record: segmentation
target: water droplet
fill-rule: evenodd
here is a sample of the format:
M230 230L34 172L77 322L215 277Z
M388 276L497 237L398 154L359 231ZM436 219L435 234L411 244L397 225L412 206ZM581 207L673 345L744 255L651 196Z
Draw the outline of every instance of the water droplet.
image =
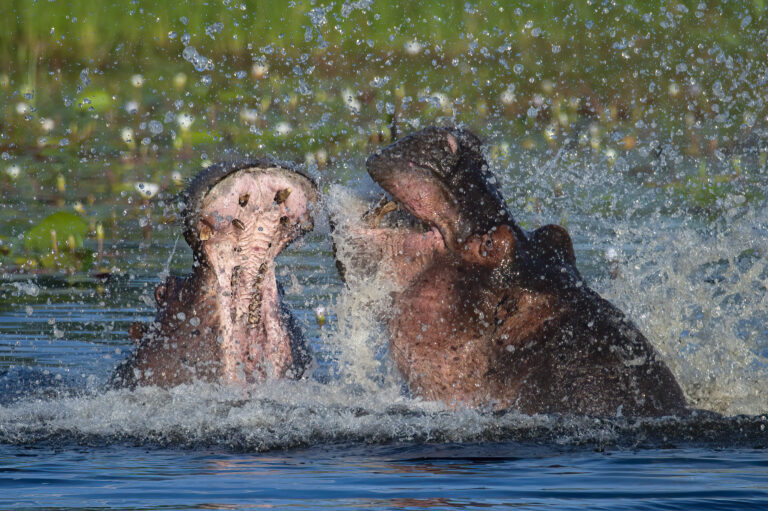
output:
M148 128L150 132L154 135L158 135L163 132L163 127L162 123L156 120L153 120L148 123Z

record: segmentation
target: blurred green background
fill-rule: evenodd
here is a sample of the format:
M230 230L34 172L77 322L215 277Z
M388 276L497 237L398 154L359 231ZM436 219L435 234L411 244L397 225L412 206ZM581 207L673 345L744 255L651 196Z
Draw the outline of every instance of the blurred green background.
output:
M628 184L660 189L662 200L683 204L692 213L715 217L726 209L722 198L737 193L745 206L764 197L766 103L768 96L768 27L765 2L573 2L557 0L516 4L492 1L398 2L278 2L252 1L166 2L37 1L7 0L0 5L0 178L5 207L0 212L0 256L6 267L28 268L45 263L42 255L30 259L29 234L53 207L86 219L90 231L84 242L73 240L71 250L95 244L99 225L108 238L150 240L153 225L162 227L175 219L175 196L186 179L210 161L245 154L271 155L306 162L323 184L359 177L365 154L391 139L393 122L401 134L429 124L465 124L485 137L497 165L520 177L540 159L584 159L633 180ZM549 197L566 195L585 185L555 172L550 179L530 179L525 193L509 199L519 208L540 209ZM592 214L616 214L622 205L608 196L585 207Z

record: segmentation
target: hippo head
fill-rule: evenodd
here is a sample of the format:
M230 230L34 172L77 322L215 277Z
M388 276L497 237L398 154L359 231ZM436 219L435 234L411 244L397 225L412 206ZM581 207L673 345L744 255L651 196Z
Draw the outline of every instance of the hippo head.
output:
M155 321L147 327L134 329L137 347L133 354L116 372L126 385L153 384L169 386L197 379L219 382L251 382L273 377L300 376L308 360L303 340L290 314L282 304L275 276L275 258L292 241L313 227L312 213L319 197L310 179L289 166L267 161L214 164L196 176L185 193L183 214L184 236L192 250L194 260L192 274L186 278L170 277L154 291L159 308Z
M535 285L543 280L549 284L570 285L580 280L571 239L566 230L556 225L548 225L527 234L516 224L496 185L496 179L490 170L482 151L482 143L476 135L463 129L430 127L400 140L394 144L375 153L367 159L368 171L372 178L390 194L396 202L417 219L438 232L445 248L466 264L495 269L494 278L526 280Z

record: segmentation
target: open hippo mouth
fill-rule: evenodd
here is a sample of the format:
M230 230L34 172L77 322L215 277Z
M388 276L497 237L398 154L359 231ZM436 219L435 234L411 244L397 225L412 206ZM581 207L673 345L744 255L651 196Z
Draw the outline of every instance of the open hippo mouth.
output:
M247 382L287 376L300 377L309 358L302 338L289 311L282 305L275 275L275 258L293 240L313 228L312 214L319 197L314 185L306 176L287 166L266 161L215 164L200 173L191 183L185 195L184 236L194 253L193 274L185 278L171 277L157 288L155 295L159 308L156 320L140 334L136 351L116 372L129 384L154 384L169 386L197 379L222 382Z
M367 169L372 178L414 217L438 230L446 246L456 251L475 234L488 232L502 224L513 224L511 216L500 194L493 184L481 152L482 142L473 134L464 130L432 127L400 140L395 144L370 156L367 161Z
M393 198L391 202L382 202L365 216L370 231L363 235L369 238L377 231L379 238L386 237L388 245L395 247L394 257L418 255L412 268L405 270L401 264L397 280L409 280L447 250L457 256L456 260L496 268L508 278L524 278L532 273L525 270L535 265L545 270L552 279L572 283L580 278L575 266L575 258L570 238L564 228L550 224L530 233L525 233L515 222L496 185L496 178L489 169L482 151L482 143L476 135L463 129L431 127L402 139L370 156L366 163L369 174ZM402 214L393 222L382 222L385 214L398 210L405 211L406 221Z
M397 284L391 293L392 305L382 316L388 325L390 354L412 393L423 397L461 405L513 408L526 413L574 413L594 415L660 415L685 412L685 398L674 376L636 326L619 310L588 287L578 271L572 242L565 228L549 224L528 233L515 224L484 158L480 139L464 129L431 127L413 134L375 152L367 161L368 174L394 199L363 216L362 226L347 226L346 240L353 243L352 257L338 258L348 280L366 274ZM413 218L408 222L390 213L401 209Z

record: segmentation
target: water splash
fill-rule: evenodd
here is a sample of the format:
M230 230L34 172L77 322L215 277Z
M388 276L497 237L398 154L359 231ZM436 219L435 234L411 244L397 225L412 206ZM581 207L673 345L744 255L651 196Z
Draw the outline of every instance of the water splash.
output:
M211 448L254 452L325 444L374 443L407 443L528 442L567 446L634 448L648 446L671 446L678 443L718 446L765 446L766 417L724 418L709 414L699 414L687 419L604 420L585 417L527 416L515 412L491 413L481 410L447 410L440 404L407 399L390 390L360 393L345 385L282 381L245 389L224 388L210 385L183 385L173 389L144 388L133 392L122 390L76 396L64 395L51 399L26 400L0 408L0 442L22 445L65 444L105 445L131 443L160 447Z
M363 277L348 272L345 289L338 297L334 308L338 319L337 330L332 337L326 339L336 350L340 377L343 381L356 384L367 390L397 385L387 353L386 333L379 319L391 302L390 294L394 289L392 283L373 275ZM361 226L361 219L371 204L352 190L341 186L331 186L325 201L335 227L332 233L336 258L343 264L349 266L356 256L356 244L351 242L354 226Z
M619 243L641 247L620 265L618 279L600 282L601 291L634 318L661 352L680 381L692 405L728 414L758 414L768 410L768 361L766 357L768 310L768 241L764 227L768 218L768 209L750 210L724 226L710 225L704 228L687 225L644 225L620 230Z

